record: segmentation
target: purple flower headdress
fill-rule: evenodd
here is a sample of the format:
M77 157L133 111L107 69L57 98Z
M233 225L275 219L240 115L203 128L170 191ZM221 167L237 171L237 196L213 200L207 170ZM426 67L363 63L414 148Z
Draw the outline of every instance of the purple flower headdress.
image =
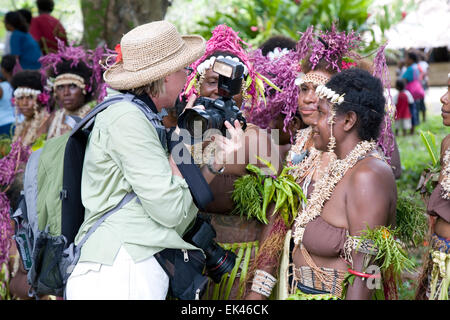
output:
M391 157L394 151L395 146L395 142L392 127L392 121L394 118L395 112L395 108L393 107L392 98L390 92L391 87L390 83L391 83L389 71L386 63L386 59L384 53L387 43L386 43L377 50L373 63L374 65L373 76L378 77L381 81L387 93L386 102L386 112L385 116L378 141L378 145L386 156L389 163L391 162Z
M282 54L277 55L273 57L263 55L260 48L250 53L250 60L255 67L256 71L266 77L281 90L277 90L265 83L266 96L267 104L260 100L256 107L250 112L246 113L248 120L262 128L268 128L271 121L275 119L281 114L285 115L283 131L286 131L289 123L296 113L298 106L298 87L295 83L296 77L299 71L299 66L296 52L292 50L286 51Z
M333 69L338 72L357 65L356 61L364 58L354 51L361 49L362 41L359 35L353 31L348 33L344 32L338 32L333 24L331 30L327 31L319 31L318 35L314 35L314 26L309 27L302 35L297 44L296 50L298 61L305 60L310 53L309 60L311 67L313 71L321 60L328 62L327 68ZM386 104L386 114L378 142L378 146L382 149L389 164L394 148L394 139L391 124L394 112L390 100L390 82L389 73L385 58L384 51L386 43L376 51L373 63L374 67L372 75L380 79L388 93L388 100Z
M199 95L199 85L201 74L212 66L213 61L209 60L212 55L217 52L224 52L229 53L235 56L244 64L247 77L243 91L247 97L244 96L244 100L250 99L250 110L258 103L259 96L264 98L264 81L268 80L256 72L252 64L249 60L247 52L243 48L244 45L250 48L250 45L243 41L232 28L223 24L217 26L212 32L212 36L206 43L206 50L203 56L189 66L195 70L188 78L184 90L184 96L188 99L193 94Z
M361 42L360 36L353 31L349 33L337 31L335 25L333 24L330 31L324 31L320 30L318 35L314 35L314 26L310 26L302 35L302 36L298 42L296 49L299 61L306 58L309 53L310 55L309 60L311 64L312 71L320 61L324 60L328 62L327 68L331 68L339 72L343 69L342 61L349 62L353 62L353 59L357 59L361 57L354 51L360 48Z
M12 229L10 217L10 203L6 193L20 169L18 169L20 165L26 163L31 152L29 147L23 145L19 138L16 142L12 143L10 152L4 157L0 159L0 235L0 268L4 262L8 262L9 256L10 243L14 230Z
M55 53L50 53L40 58L39 61L41 63L42 67L40 71L43 77L44 87L47 92L51 92L52 81L49 77L49 73L58 74L57 68L58 64L64 61L71 61L70 67L74 68L81 62L91 69L92 73L88 83L85 84L85 91L92 94L94 96L98 93L97 99L101 102L106 94L106 87L103 80L103 67L100 62L111 52L106 46L102 47L100 46L93 50L86 50L81 46L74 46L73 42L66 46L63 42L58 39L58 51Z

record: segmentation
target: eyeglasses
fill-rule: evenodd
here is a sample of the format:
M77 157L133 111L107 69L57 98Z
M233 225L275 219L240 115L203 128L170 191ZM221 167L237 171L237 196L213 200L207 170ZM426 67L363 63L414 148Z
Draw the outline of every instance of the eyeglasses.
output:
M187 76L190 76L194 70L193 68L189 67L185 67L184 69L186 72Z

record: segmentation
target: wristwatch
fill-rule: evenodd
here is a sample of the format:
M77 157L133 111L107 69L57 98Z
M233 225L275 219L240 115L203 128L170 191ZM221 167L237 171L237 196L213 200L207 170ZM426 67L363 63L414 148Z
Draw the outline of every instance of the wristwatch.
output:
M225 169L225 166L224 166L220 169L219 170L215 170L213 166L213 159L212 156L207 164L207 167L209 171L215 175L218 175L223 173Z

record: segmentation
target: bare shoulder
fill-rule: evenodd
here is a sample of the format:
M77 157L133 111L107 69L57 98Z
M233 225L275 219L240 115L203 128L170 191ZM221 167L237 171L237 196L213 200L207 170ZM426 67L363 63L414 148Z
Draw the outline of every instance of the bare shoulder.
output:
M391 222L395 209L397 194L395 179L391 168L387 163L379 159L373 157L369 157L360 161L354 168L351 173L347 195L348 205L347 215L350 228L353 232L364 229L367 223L371 228L376 225L382 225Z
M443 156L444 155L446 150L450 147L450 134L448 135L442 140L441 145L441 156Z
M360 161L355 167L355 170L352 171L351 178L351 184L354 188L358 188L364 185L369 185L365 187L375 188L379 185L388 185L390 184L395 185L395 179L391 167L384 161L374 157L368 157Z

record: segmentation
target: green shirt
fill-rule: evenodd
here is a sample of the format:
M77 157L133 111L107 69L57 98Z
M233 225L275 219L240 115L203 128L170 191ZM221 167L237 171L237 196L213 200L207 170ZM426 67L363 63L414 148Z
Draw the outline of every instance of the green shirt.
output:
M127 193L134 191L138 197L106 219L88 239L81 250L80 262L85 261L111 265L122 244L135 262L144 260L165 248L198 249L184 241L181 237L193 220L198 212L185 180L172 174L168 159L169 156L160 143L156 130L141 111L132 103L124 101L113 104L98 114L87 144L82 175L81 191L82 201L85 208L85 219L75 240L76 245L92 225L105 213L116 206ZM110 90L109 97L118 92Z

